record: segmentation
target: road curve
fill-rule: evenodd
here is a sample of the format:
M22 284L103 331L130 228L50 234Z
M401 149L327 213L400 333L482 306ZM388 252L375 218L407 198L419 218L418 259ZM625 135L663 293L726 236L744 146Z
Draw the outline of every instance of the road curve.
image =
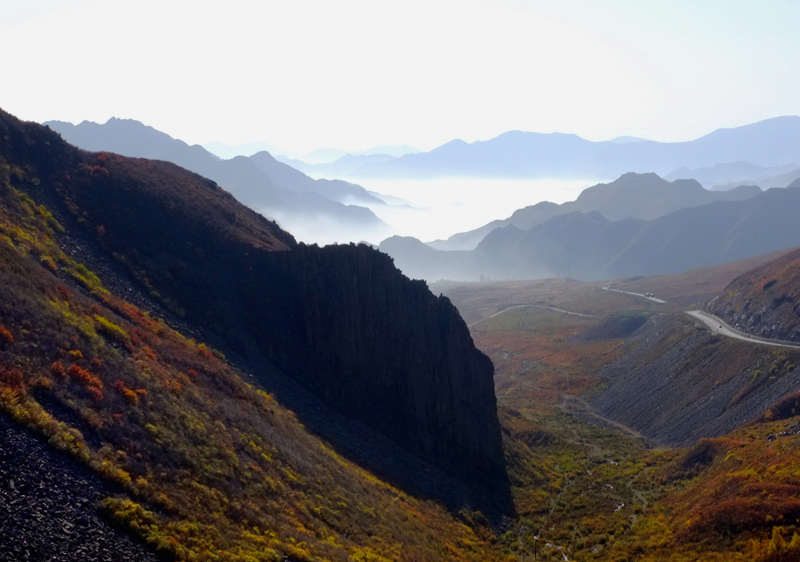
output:
M538 308L563 313L563 314L590 318L597 318L597 316L569 311L549 306L532 304L521 304L515 305L508 306L498 311L491 315L481 319L468 325L468 329L480 323L513 309L526 308Z
M696 310L685 312L689 315L701 321L713 332L728 337L752 343L781 347L800 349L800 344L796 344L779 340L774 340L751 335L733 328L719 318L713 315L703 311Z

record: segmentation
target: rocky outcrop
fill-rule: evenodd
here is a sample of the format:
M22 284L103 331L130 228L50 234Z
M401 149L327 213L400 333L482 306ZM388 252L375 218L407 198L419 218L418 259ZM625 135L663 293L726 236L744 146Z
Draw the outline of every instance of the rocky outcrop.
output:
M297 299L285 313L283 325L289 327L296 350L293 357L305 358L299 362L286 357L286 367L297 369L304 382L317 389L327 402L372 426L416 453L455 474L466 476L497 476L502 473L502 457L490 360L475 348L463 319L447 298L433 296L423 281L410 281L398 272L389 257L363 245L334 246L323 248L300 246L291 252L274 253L275 268L295 285Z
M707 309L734 327L750 334L762 337L787 341L800 342L800 247L762 266L745 273L734 280L719 297L710 302Z

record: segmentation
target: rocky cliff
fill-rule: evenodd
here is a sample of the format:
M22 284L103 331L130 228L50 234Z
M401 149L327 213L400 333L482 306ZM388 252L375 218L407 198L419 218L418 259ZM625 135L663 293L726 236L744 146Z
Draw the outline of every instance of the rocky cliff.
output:
M93 260L129 276L139 287L166 310L252 368L269 363L281 368L334 408L377 429L413 453L465 479L483 482L501 479L505 473L490 361L474 347L462 318L446 298L433 296L424 283L407 280L386 256L365 246L302 246L276 225L241 205L212 182L169 163L78 151L46 128L0 113L0 149L8 162L37 178L38 187L28 194L62 213L67 236L76 231L88 242Z

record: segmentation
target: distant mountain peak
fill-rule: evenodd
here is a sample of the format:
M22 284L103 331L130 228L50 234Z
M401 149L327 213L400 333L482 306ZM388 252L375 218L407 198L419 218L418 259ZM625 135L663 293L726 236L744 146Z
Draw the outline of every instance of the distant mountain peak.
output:
M632 136L619 136L612 139L608 142L616 144L624 144L642 142L648 142L648 139L641 138Z

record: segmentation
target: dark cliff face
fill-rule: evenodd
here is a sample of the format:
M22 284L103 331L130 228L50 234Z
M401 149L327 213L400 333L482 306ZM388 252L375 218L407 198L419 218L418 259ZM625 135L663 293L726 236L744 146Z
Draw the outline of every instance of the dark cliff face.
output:
M78 151L41 126L20 122L0 112L0 148L7 159L35 171L41 178L40 193L31 194L55 202L105 259L126 270L152 298L253 367L271 361L334 408L373 427L417 455L465 479L482 482L500 479L505 474L490 361L474 347L464 322L447 298L433 296L424 283L407 279L394 266L389 257L367 247L351 245L320 248L296 244L292 237L264 218L241 205L211 182L169 163Z
M708 305L709 311L723 319L734 327L759 336L797 342L800 341L800 247L778 258L739 276L726 288L725 292Z
M321 392L327 401L384 433L411 450L461 476L496 476L502 473L502 459L490 360L474 347L465 323L447 298L433 296L422 281L410 281L398 272L389 257L363 245L335 246L323 248L302 246L291 252L272 254L278 270L297 285L298 300L288 314L299 354L308 358L298 365L306 382Z

